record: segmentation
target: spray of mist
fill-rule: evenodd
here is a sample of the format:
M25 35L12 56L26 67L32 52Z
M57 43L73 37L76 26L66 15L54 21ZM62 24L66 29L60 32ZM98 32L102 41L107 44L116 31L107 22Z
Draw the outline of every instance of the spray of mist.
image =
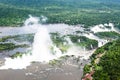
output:
M6 60L5 65L0 68L1 69L6 69L10 68L15 69L19 69L26 68L26 66L31 65L29 64L33 61L38 61L43 62L41 61L46 61L46 62L52 59L54 59L54 56L51 54L50 53L49 47L51 46L52 42L50 38L49 32L48 32L47 28L44 27L39 24L39 18L37 17L32 17L30 14L29 17L25 22L24 25L25 25L24 27L26 28L31 27L29 28L33 27L31 28L36 27L32 30L36 29L34 30L37 30L35 35L34 38L32 53L32 55L29 54L27 55L24 54L20 59L20 57L14 58L16 59L6 58ZM41 19L45 21L47 19ZM44 18L43 15L42 18ZM29 29L28 30L29 32Z

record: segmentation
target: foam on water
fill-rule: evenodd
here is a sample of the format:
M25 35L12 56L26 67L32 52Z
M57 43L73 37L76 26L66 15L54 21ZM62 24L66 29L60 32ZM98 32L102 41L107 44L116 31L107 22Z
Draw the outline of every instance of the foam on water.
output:
M104 39L101 39L93 34L94 33L88 33L90 34L85 34L83 35L90 39L93 39L98 41L98 47L100 47L107 43L108 41Z
M95 26L91 28L91 31L95 32L93 33L102 32L108 32L112 31L119 32L113 27L115 26L111 23L107 24L100 24ZM105 26L109 26L111 28L106 28Z

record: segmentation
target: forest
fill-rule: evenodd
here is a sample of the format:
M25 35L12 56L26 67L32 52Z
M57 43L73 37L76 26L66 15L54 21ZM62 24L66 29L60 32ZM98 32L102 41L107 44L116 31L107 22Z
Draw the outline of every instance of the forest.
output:
M120 11L119 9L120 5L119 0L111 0L107 1L101 0L82 0L73 1L75 0L28 0L30 1L26 0L0 0L0 26L19 26L23 25L24 20L28 17L29 14L40 17L42 15L46 16L48 18L47 23L63 23L71 25L82 24L86 26L84 27L87 27L99 24L112 22L113 24L114 22L115 26L119 28L120 24Z
M24 25L25 20L29 17L28 15L36 16L38 17L43 16L47 17L47 21L43 24L49 24L64 23L70 25L84 25L81 27L89 30L91 26L92 27L96 25L102 24L113 23L115 26L115 30L116 28L120 29L120 0L0 0L0 27L16 27L18 28ZM70 34L61 36L60 34L56 33L50 33L53 44L57 46L61 51L63 53L67 52L67 50L72 46L70 45L66 45L64 44L68 44L67 40L64 38L69 37L72 42L73 42L75 46L84 48L86 50L91 50L96 49L95 51L90 58L90 63L85 65L84 70L84 75L88 74L94 71L94 72L93 76L92 74L93 80L120 80L120 36L119 31L118 29L118 33L116 29L116 33L115 31L103 32L96 32L98 33L90 32L88 30L88 34L91 33L93 34L100 39L108 40L109 42L103 46L102 47L98 47L99 43L99 41L87 38L87 37L79 35L72 35ZM27 34L11 36L6 36L0 37L0 52L8 51L13 50L17 48L29 48L34 41L33 38L34 38L34 34L32 32L31 34ZM13 55L9 57L15 58L20 57L22 57L23 53L19 52L17 52ZM17 44L10 42L8 42L12 40L21 43L25 41L29 42L29 44ZM50 48L53 54L55 54L53 47L53 46L48 48ZM50 62L52 63L56 63L55 60L54 62Z
M86 65L84 68L84 74L89 73L92 71L96 71L95 72L93 75L93 80L119 80L120 78L120 70L119 72L120 68L120 64L119 66L120 62L120 53L119 55L120 51L120 40L115 40L115 41L107 43L107 44L97 49L93 55L91 57L91 64Z

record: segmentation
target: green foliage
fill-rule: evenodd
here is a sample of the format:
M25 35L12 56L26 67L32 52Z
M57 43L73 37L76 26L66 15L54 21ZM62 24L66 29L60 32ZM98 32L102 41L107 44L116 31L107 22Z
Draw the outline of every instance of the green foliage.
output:
M14 59L14 58L21 57L22 57L23 53L17 52L16 53L16 54L11 55L13 56L9 56Z
M71 45L66 44L65 46L64 43L65 42L66 42L65 38L64 40L65 36L62 36L58 33L51 33L51 38L55 46L56 45L62 52L62 53L66 52L70 46ZM53 47L51 47L52 52L53 51ZM54 55L54 52L53 53Z
M95 62L93 61L97 59L95 58L99 52L99 54L105 53L104 55L100 57L100 60L98 64L92 63L92 64L94 67L95 72L93 76L93 80L120 80L120 40L116 40L116 41L111 42L96 50L97 51L93 54L91 60L92 58L92 62Z
M34 38L34 34L22 34L24 35L19 35L13 36L12 40L13 38L15 41L22 42L27 41L32 43Z
M14 38L13 36L6 36L1 38L0 37L0 42L4 42L9 39Z
M12 50L19 47L29 47L29 46L25 44L21 45L16 45L12 43L0 43L0 51L8 50Z
M97 65L99 64L93 64L95 70L102 71L103 67L102 69L102 66Z
M51 38L53 42L56 46L58 46L62 44L63 44L64 41L65 43L64 37L62 35L61 37L59 33L51 33Z
M64 52L68 52L66 51L68 50L70 46L68 45L59 45L60 50L64 53Z
M54 60L49 61L49 64L53 66L58 65L60 65L60 60L58 60L54 59Z
M18 42L29 41L29 42L33 42L34 36L33 34L22 34L24 35L20 35L10 36L5 36L1 38L0 37L0 42L10 41L8 40L11 39L12 39Z
M113 47L111 45L115 44L113 42L109 42L103 46L99 48L97 48L97 49L91 57L91 59L93 59L94 60L98 54L103 54L104 52L109 50L111 48L109 47Z
M110 1L104 0L69 0L0 0L0 26L18 26L22 25L23 21L28 17L28 14L31 14L37 16L45 15L48 19L47 23L64 23L72 25L79 24L84 24L86 27L104 23L112 22L116 24L120 23L120 12L119 8L120 6L119 1L115 0L117 1L109 0ZM117 25L116 25L117 27L119 26Z
M10 50L15 48L16 47L15 44L11 43L6 43L4 44L0 44L0 51L6 50Z
M61 37L59 33L51 33L51 38L54 44L58 47L59 47L59 50L60 48L62 52L66 52L67 50L70 46L71 45L64 45L64 41L66 43L68 42L64 39L67 37L69 37L74 44L76 45L84 48L85 47L87 49L92 49L97 48L98 44L99 43L95 40L90 39L86 37L82 36L72 35L62 36ZM77 41L80 40L80 42Z
M110 79L107 73L102 71L101 69L100 71L96 71L93 76L93 80L110 80Z
M98 46L98 42L95 40L90 39L84 36L70 35L69 35L71 39L72 42L79 46L84 47L87 49L97 48L96 47ZM80 42L77 41L80 40Z
M92 66L90 65L85 65L84 68L84 74L89 73L91 72L90 67Z
M120 39L120 34L119 34L115 32L97 32L99 33L95 33L95 35L101 38L108 39Z
M116 28L120 29L120 23L116 23L118 24L115 24Z

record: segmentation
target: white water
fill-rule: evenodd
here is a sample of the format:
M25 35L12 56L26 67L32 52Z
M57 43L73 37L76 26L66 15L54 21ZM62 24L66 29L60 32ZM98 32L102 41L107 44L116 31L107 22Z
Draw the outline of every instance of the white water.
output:
M94 50L89 51L83 50L78 47L74 46L74 45L70 39L68 38L70 37L66 37L66 41L67 41L69 45L72 45L72 47L70 47L66 53L67 54L62 54L61 50L55 45L53 45L52 41L49 34L51 32L59 32L61 35L74 34L74 32L80 30L80 31L84 31L84 29L79 26L71 26L64 24L57 24L51 25L53 24L47 25L43 25L39 24L39 19L38 17L34 17L30 16L30 18L25 21L25 25L24 27L14 28L11 27L7 28L2 28L1 27L0 32L3 32L0 35L3 36L13 35L24 34L35 33L34 40L32 48L32 55L26 55L24 54L21 59L20 57L13 59L9 58L5 58L6 60L5 65L1 67L0 68L1 69L10 69L8 68L17 69L21 69L25 68L30 65L31 62L34 61L45 62L43 61L48 62L49 60L56 59L62 56L67 55L83 56L84 59L88 59L91 54L92 54ZM98 41L99 43L98 47L102 46L103 45L108 42L106 40L100 39L91 33L89 34L84 33L83 36L85 36L91 39L94 39ZM91 31L97 32L104 31L111 31L106 29L104 30L100 28L95 26L96 27L91 28ZM52 54L50 50L50 47L53 47L53 51L55 52L55 55ZM112 29L113 32L114 30L114 28L110 28ZM41 20L45 20L47 19L43 19ZM80 40L79 41L80 43Z
M104 40L106 39L101 39L94 35L95 34L89 33L91 34L85 34L83 35L90 39L93 39L98 41L98 47L100 47L109 42L110 41Z
M103 24L97 25L91 28L91 31L95 32L93 33L102 32L107 32L114 31L118 33L119 32L115 29L113 24L111 23L107 24ZM105 27L105 26L109 26L110 28L110 29Z
M30 16L30 18L25 21L25 26L26 26L28 25L29 27L29 23L33 22L34 24L38 24L39 26L37 27L37 31L34 37L33 49L32 50L32 55L23 55L20 59L20 57L14 59L8 58L6 58L6 61L4 66L0 67L0 69L6 69L10 68L14 69L18 69L27 68L25 67L31 64L29 63L33 61L37 61L44 62L42 61L48 62L50 60L57 58L57 57L51 54L50 51L50 47L52 46L52 42L50 38L49 32L48 32L47 28L44 27L39 25L38 22L38 18L34 17L36 18ZM55 49L57 49L56 47Z
M111 23L107 24L103 24L97 25L91 28L91 31L95 32L93 33L102 32L108 32L113 31L119 34L120 34L118 30L116 29L115 28L113 24ZM91 33L89 34L85 34L85 36L91 39L97 40L98 42L98 47L100 47L109 42L108 40L102 39L99 38ZM105 26L109 26L111 28L106 28Z
M29 64L33 61L45 62L43 61L48 62L49 60L56 59L61 56L62 56L62 53L59 48L58 48L54 45L53 45L51 40L50 37L49 32L47 28L39 24L38 23L38 18L36 17L29 16L31 17L25 21L25 27L22 27L27 29L23 30L23 32L27 32L25 33L30 32L31 34L31 31L36 32L35 36L34 37L33 47L32 51L32 55L29 54L27 55L24 54L21 58L19 57L18 57L14 59L8 58L4 58L6 59L5 64L4 66L0 67L0 69L10 69L8 68L17 69L21 69L25 68L29 65L31 65ZM54 48L54 52L56 52L54 56L50 51L50 47L53 47ZM69 38L66 38L69 44L73 44L72 43ZM16 27L16 30L19 30L20 29L21 32L22 28L21 28L17 29ZM12 33L14 34L10 29L8 32ZM31 22L35 24L30 25ZM26 28L30 27L29 28L29 29ZM12 30L14 30L13 28ZM33 31L34 30L36 31Z

